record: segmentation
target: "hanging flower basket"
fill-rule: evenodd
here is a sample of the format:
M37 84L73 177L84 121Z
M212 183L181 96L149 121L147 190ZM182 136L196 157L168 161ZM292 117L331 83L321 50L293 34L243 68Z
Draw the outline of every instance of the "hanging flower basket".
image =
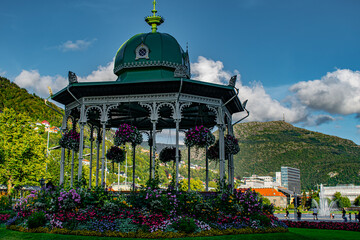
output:
M240 150L239 143L238 145L238 140L232 135L226 135L225 138L225 153L227 154L231 154L233 155L237 154Z
M125 123L123 124L121 124L115 134L114 141L115 145L118 146L125 144L127 142L137 145L142 143L143 140L142 135L136 127Z
M207 128L202 125L201 126L197 126L194 128L189 129L185 134L185 145L188 147L194 147L192 146L200 147L204 147L212 145L215 141L215 137L208 128Z
M216 143L208 148L207 153L208 158L211 160L218 160L219 158L219 143L217 140Z
M119 147L115 146L113 146L107 151L106 155L107 159L111 160L114 163L121 163L125 161L125 151Z
M67 131L64 133L59 141L59 145L63 148L69 149L70 150L79 151L80 138L80 134L74 130L69 130L71 131Z
M174 147L166 147L160 151L159 160L164 163L167 163L171 161L176 161L176 148ZM181 151L179 151L179 159L181 159Z
M225 139L225 160L228 160L228 155L230 154L234 155L238 153L240 150L240 148L238 144L238 141L234 136L230 135L226 135L224 141ZM219 141L217 140L215 144L209 147L207 154L208 154L208 158L211 160L215 160L215 161L219 160Z

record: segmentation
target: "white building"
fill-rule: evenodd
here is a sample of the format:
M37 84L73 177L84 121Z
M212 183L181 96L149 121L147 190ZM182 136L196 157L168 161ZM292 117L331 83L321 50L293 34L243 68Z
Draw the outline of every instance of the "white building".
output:
M323 188L324 192L324 195L326 198L333 199L334 195L336 192L340 192L342 197L348 197L351 202L352 203L353 203L356 197L360 196L360 186L356 186L352 184L348 184L350 185L343 185L327 187L324 186Z
M273 181L273 177L269 176L261 176L253 175L250 177L244 177L242 181L245 183L241 185L240 184L239 188L272 188L280 186L278 183Z

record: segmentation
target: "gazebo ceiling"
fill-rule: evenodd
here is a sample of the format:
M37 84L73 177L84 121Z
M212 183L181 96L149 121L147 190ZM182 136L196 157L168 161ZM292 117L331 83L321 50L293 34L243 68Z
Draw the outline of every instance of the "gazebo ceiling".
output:
M143 95L168 93L177 93L219 99L224 103L231 100L225 107L231 114L243 111L243 108L239 100L233 87L229 86L214 84L192 80L184 79L182 83L178 80L174 81L158 82L127 83L115 82L74 83L55 94L52 99L65 105L71 104L76 101L74 98L80 99L86 97L117 96ZM117 108L111 109L109 116L109 120L106 127L117 127L122 123L130 123L136 126L141 130L152 129L149 110L135 102L122 102ZM216 114L203 104L193 102L190 106L183 109L180 125L180 129L185 129L199 125L203 125L210 128L216 124ZM160 109L159 120L157 123L157 129L175 128L175 123L172 117L172 108L165 106ZM99 113L94 110L88 114L88 122L93 125L100 126ZM72 114L78 115L75 110Z
M150 82L126 83L116 82L97 82L75 83L68 85L68 91L66 87L51 97L53 100L62 104L67 105L75 101L77 101L70 95L73 94L78 99L84 97L115 96L119 96L148 94L171 93L181 93L219 99L224 103L233 98L226 106L230 113L233 114L239 112L244 111L239 99L236 95L234 88L230 86L214 84L210 83L187 79L183 79L183 81L175 80L164 81L158 82L154 81Z

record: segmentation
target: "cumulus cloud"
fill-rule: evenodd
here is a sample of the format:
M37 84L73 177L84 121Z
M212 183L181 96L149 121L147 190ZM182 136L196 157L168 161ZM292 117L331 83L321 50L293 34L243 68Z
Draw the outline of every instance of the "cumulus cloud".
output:
M92 73L87 76L83 77L78 77L79 82L90 82L109 81L114 81L118 78L117 77L113 72L114 63L114 59L113 61L109 63L105 66L99 66L97 70L93 71Z
M70 51L75 51L84 50L88 48L91 44L97 40L95 39L94 39L90 41L84 40L77 40L74 42L69 40L57 47L61 50L65 52Z
M360 114L360 71L354 71L346 69L340 69L328 73L319 80L305 81L295 84L289 89L294 93L296 97L302 104L315 110L322 110L332 114L342 114L340 115L356 114Z
M48 87L49 85L51 87L53 92L55 93L68 85L68 81L67 77L59 76L61 75L51 76L41 76L38 70L22 70L22 72L15 78L14 82L19 86L37 94L42 97L46 97L49 96ZM104 66L99 66L97 70L95 70L89 75L84 77L78 76L78 81L81 82L107 81L112 81L116 80L116 76L113 72L113 66L114 62L113 61Z
M236 86L239 90L239 98L243 101L248 99L247 108L251 113L248 119L250 121L262 121L281 120L285 115L286 121L294 123L304 121L308 114L305 107L290 99L286 101L291 105L288 107L271 97L265 90L262 84L259 82L254 81L250 86L246 86L242 85L241 78L237 70L233 72L225 71L223 63L219 61L216 61L200 56L197 63L193 63L191 67L193 78L202 81L220 84L227 83L232 75L238 75L238 78ZM242 112L234 115L234 122L244 116Z
M194 79L202 81L220 84L230 79L232 75L231 72L226 71L225 72L223 63L220 61L216 61L209 59L206 58L202 56L198 56L198 62L192 63L191 66L191 72Z
M14 81L17 85L30 91L31 92L33 92L42 97L46 97L49 96L48 87L49 86L52 88L53 92L57 92L63 88L67 85L67 79L63 77L58 75L54 76L41 76L38 70L32 70L28 71L26 70L22 70L22 72L16 77Z

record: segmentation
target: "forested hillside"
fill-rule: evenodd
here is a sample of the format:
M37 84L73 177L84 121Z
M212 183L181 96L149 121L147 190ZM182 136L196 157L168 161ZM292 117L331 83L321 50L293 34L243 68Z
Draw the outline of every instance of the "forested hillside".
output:
M23 112L27 113L34 122L39 121L47 120L51 125L57 126L61 126L61 115L45 105L44 100L35 94L28 93L26 89L20 88L20 87L6 78L0 77L0 110L3 110L5 107L14 109L17 113ZM59 108L53 104L51 105L60 111L64 111Z
M240 177L247 176L251 174L275 176L275 172L280 171L281 166L297 167L301 170L302 189L311 188L320 183L332 185L341 184L360 184L360 147L352 141L295 127L283 121L275 121L273 122L253 122L237 124L234 129L235 135L239 140L241 151L235 157L235 175Z

